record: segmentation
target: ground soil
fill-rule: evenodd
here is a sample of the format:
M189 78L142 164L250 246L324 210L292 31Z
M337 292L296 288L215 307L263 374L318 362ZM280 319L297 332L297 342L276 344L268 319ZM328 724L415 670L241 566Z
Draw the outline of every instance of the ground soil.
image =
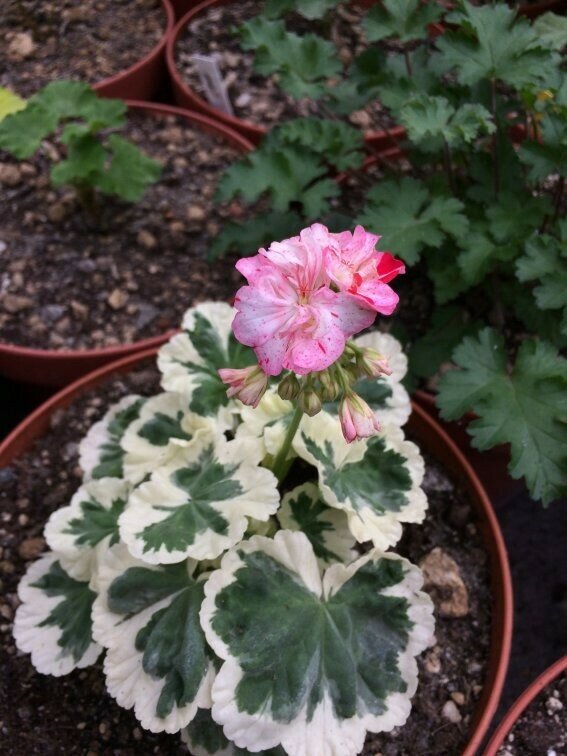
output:
M26 98L53 79L77 79L94 83L114 75L133 65L150 52L164 34L166 19L160 0L93 0L86 4L78 0L65 0L50 2L43 0L2 0L0 7L0 85L14 90Z
M539 756L543 754L550 756L565 756L567 752L567 673L563 673L559 678L545 688L529 706L517 722L498 752L498 756Z
M3 740L11 744L11 754L126 754L178 753L177 738L143 732L132 714L119 708L105 692L101 665L60 678L45 677L35 672L27 655L18 654L11 635L14 612L18 605L17 585L29 562L44 548L42 530L50 512L67 504L80 482L76 445L91 424L101 417L108 405L127 393L154 394L158 385L157 371L150 364L127 377L119 377L85 395L67 410L55 414L50 431L31 450L11 466L0 471L0 507L2 511L0 534L0 666L3 671L3 683L0 693L0 732ZM470 613L460 618L441 616L437 610L436 644L419 659L420 683L408 724L385 736L369 736L363 755L412 756L418 753L430 756L458 756L470 732L470 720L479 697L486 672L490 633L491 596L487 559L467 495L450 480L434 459L427 458L427 472L424 486L430 501L430 509L425 525L407 525L399 551L418 563L437 547L453 559L469 594ZM448 595L431 587L432 596L437 607Z
M0 188L3 198L0 208L0 342L54 350L102 347L130 342L160 334L179 325L186 308L206 299L227 299L233 295L241 276L234 270L234 258L226 257L212 266L205 259L211 241L227 218L234 218L243 212L241 204L215 205L212 199L219 177L242 153L235 147L189 124L185 119L132 111L124 134L164 166L161 179L149 188L139 203L127 203L116 198L99 196L97 218L81 207L72 188L53 189L49 182L49 168L60 147L47 141L37 156L20 164L0 153Z
M212 7L192 21L176 44L176 56L179 71L189 86L206 100L196 67L190 57L195 54L216 55L235 116L260 126L269 127L281 121L301 116L325 115L314 101L293 99L282 91L278 84L276 75L266 76L257 74L254 69L254 51L243 51L234 29L262 11L262 3L257 0L246 0L219 7ZM307 21L297 14L286 15L287 30L300 34L315 32L331 40L337 46L337 54L343 64L347 65L367 47L361 23L364 14L358 9L339 5L333 14L329 30L320 29L320 22ZM351 123L364 129L373 131L388 129L396 124L379 102L372 102L366 107L348 116Z

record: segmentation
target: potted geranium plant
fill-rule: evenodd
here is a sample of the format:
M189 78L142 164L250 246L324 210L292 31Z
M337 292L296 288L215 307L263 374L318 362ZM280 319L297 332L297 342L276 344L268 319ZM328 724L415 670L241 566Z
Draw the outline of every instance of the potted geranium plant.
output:
M360 228L335 235L316 225L237 264L249 283L237 293L234 311L225 303L206 303L188 311L182 332L161 349L158 360L165 392L152 398L126 397L89 431L80 448L85 481L69 505L54 511L44 532L51 550L32 565L22 582L14 632L18 645L42 673L60 675L93 663L104 649L107 688L120 705L133 709L144 727L155 732L182 733L192 753L214 754L232 748L295 754L356 754L362 749L366 732L386 732L406 721L417 684L416 657L433 642L433 606L419 568L388 549L398 542L405 522L420 523L425 517L428 502L421 486L425 466L416 445L405 438L401 427L411 411L407 394L399 382L401 354L392 337L375 332L352 338L373 323L377 312L392 313L398 298L388 283L404 268L391 254L375 251L376 237ZM464 587L454 617L463 617ZM429 582L435 569L431 560L423 568Z

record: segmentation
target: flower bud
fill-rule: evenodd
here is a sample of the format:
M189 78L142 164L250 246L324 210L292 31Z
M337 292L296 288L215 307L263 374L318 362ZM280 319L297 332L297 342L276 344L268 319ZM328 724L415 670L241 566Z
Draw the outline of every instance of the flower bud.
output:
M278 395L284 400L294 401L298 397L301 387L298 378L292 373L288 373L280 382L278 386Z
M317 414L321 411L322 405L321 400L317 393L311 388L303 389L299 395L298 403L301 410L306 414L311 417Z
M266 390L268 382L268 377L258 365L254 365L243 369L219 369L218 373L222 381L229 386L226 393L228 398L237 398L245 404L256 408Z
M372 410L366 402L358 395L351 391L344 396L339 408L339 417L342 431L347 443L369 437L380 431L381 427Z
M383 375L389 376L393 372L389 366L387 357L383 356L373 349L369 348L364 348L357 363L362 372L368 376L376 378Z
M320 373L318 377L322 387L322 399L325 401L335 401L338 397L340 393L340 386L336 380L331 375L327 370Z

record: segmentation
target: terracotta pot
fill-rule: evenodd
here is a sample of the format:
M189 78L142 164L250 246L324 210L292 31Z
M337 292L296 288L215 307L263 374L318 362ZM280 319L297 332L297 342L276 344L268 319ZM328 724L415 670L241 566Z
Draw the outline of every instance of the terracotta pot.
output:
M472 413L468 413L457 421L445 421L439 417L439 413L436 404L435 395L426 391L418 390L413 393L414 399L435 419L453 440L473 466L484 486L492 502L497 506L502 506L526 489L523 479L517 480L511 478L508 472L508 467L510 460L510 450L508 445L501 445L485 452L481 452L471 446L471 438L467 431L467 426L476 416Z
M175 54L176 44L180 37L185 33L187 25L199 15L210 7L228 5L235 0L205 0L197 4L189 1L190 9L181 19L175 27L167 42L166 57L167 65L172 83L174 99L179 105L201 112L224 123L242 134L256 145L268 133L268 128L239 118L228 115L212 106L187 84L177 69ZM368 132L365 136L365 140L369 146L376 148L393 147L405 134L405 128L398 125L388 130Z
M183 17L187 12L197 5L198 5L201 0L169 0L173 8L175 16L176 21Z
M494 733L488 744L483 756L495 756L516 723L534 700L543 690L563 673L567 670L567 655L557 661L537 678L520 696L507 713Z
M155 337L117 346L83 350L52 350L23 347L0 342L0 374L14 380L35 385L59 388L103 365L159 345L165 342L172 333L172 329ZM192 112L173 106L133 101L127 101L128 107L133 110L145 111L157 117L165 115L174 115L183 117L205 132L217 135L244 153L252 149L252 145L241 135L202 114Z
M151 100L158 92L164 82L167 70L165 64L165 53L166 41L172 30L175 23L175 16L170 0L161 0L165 17L165 26L163 34L159 41L148 54L128 68L92 86L102 96L114 98L137 100Z
M487 675L482 695L472 719L472 734L462 756L475 756L497 708L507 669L510 651L513 617L512 585L505 545L489 499L473 469L456 445L441 427L415 402L407 430L422 447L438 459L441 463L463 487L468 494L478 520L480 531L489 556L493 597L492 633ZM65 408L87 391L105 382L112 373L128 373L145 359L155 356L157 350L149 350L105 366L65 388L38 408L11 433L0 446L0 467L9 465L16 457L26 452L37 438L48 429L50 418L56 410Z

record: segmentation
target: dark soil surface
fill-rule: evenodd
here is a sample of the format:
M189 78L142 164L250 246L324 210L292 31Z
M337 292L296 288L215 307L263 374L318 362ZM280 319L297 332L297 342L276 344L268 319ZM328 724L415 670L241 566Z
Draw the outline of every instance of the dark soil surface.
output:
M529 706L517 722L498 752L498 756L538 756L543 753L549 756L564 756L567 752L567 672L545 688Z
M11 635L13 614L17 606L17 585L28 564L45 546L42 536L43 527L51 512L66 504L81 482L77 461L77 445L91 424L101 417L108 406L127 393L154 394L158 389L157 370L150 364L125 378L121 376L93 391L54 417L50 430L32 450L8 468L0 469L0 507L2 511L0 535L0 574L2 599L0 605L0 667L3 672L3 684L0 690L0 734L10 745L9 754L126 754L178 753L178 738L143 732L132 713L123 710L105 693L101 664L62 678L45 677L35 672L27 655L18 654ZM425 487L431 503L425 526L407 526L400 552L418 564L436 548L454 560L454 570L466 586L470 610L462 617L447 616L447 609L440 610L440 602L452 604L451 594L432 585L428 587L437 606L436 644L420 658L420 683L408 725L386 736L369 736L364 755L402 756L419 754L457 756L468 735L470 718L481 691L486 669L489 642L491 597L486 557L467 496L454 485L435 461L428 458Z
M0 4L0 85L14 90L26 98L51 81L58 79L77 79L94 83L119 73L134 64L150 52L163 35L166 25L165 15L160 0L91 0L85 3L80 0L3 0Z
M196 67L190 57L195 54L217 55L219 66L235 116L260 126L270 127L281 121L301 116L325 115L314 101L293 99L280 89L276 75L264 76L254 72L254 51L243 51L234 29L262 11L262 3L257 0L245 0L220 7L213 7L201 14L189 26L186 33L179 38L177 45L177 60L179 71L189 86L206 100ZM339 6L333 14L330 29L324 31L317 22L307 21L298 15L292 14L285 17L287 29L301 35L315 32L331 40L337 48L337 55L343 64L347 65L368 46L361 26L362 12L356 8ZM396 124L379 102L372 102L365 108L350 114L349 121L365 130L382 130L390 128Z
M59 148L49 141L31 161L17 163L5 154L0 156L0 342L46 349L83 349L121 344L157 335L178 326L186 308L206 299L227 299L233 295L241 279L230 256L211 266L205 259L211 241L226 218L237 217L243 210L237 201L219 207L211 200L217 183L227 166L240 156L238 149L204 132L180 118L132 111L124 134L165 166L161 179L147 190L141 201L135 204L100 195L97 219L80 206L72 188L53 189L49 182L49 170Z

